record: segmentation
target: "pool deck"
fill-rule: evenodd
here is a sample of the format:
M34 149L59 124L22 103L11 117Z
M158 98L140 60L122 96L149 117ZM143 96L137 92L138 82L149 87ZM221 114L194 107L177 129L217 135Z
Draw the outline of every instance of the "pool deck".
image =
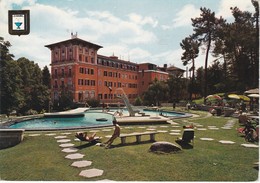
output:
M116 117L116 119L118 123L118 124L125 125L123 124L127 125L132 124L132 125L137 124L161 124L170 123L170 119L162 116L138 116L132 117L128 116L125 116L121 117Z
M84 112L88 110L89 110L89 108L83 107L82 108L78 108L66 111L51 113L44 113L44 116L47 117L71 117L80 116L84 116Z

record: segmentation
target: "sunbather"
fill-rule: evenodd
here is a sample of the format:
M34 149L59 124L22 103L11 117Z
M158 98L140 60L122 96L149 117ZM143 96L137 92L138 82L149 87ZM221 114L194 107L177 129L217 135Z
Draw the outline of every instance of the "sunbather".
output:
M90 136L87 135L87 132L83 133L84 132L77 132L75 136L76 137L80 139L82 141L93 141L95 136L96 136L96 133L94 133Z

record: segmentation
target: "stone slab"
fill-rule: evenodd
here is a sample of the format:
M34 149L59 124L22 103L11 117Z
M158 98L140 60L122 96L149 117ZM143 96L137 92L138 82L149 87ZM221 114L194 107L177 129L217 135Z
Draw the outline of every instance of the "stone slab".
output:
M158 133L167 133L169 131L165 130L157 130Z
M207 141L213 141L215 139L211 138L200 138L200 140Z
M258 148L259 146L260 145L252 144L241 144L241 146L249 148Z
M72 140L68 139L61 139L56 141L59 143L63 143L70 142Z
M40 134L29 134L28 136L34 137L42 135Z
M91 161L83 160L81 161L76 161L71 164L71 166L77 167L80 168L89 166L93 163Z
M65 132L60 134L64 135L70 135L72 133L68 132Z
M94 169L89 169L81 171L79 175L85 177L89 178L101 176L102 175L104 171L103 170L92 168Z
M162 128L168 128L170 126L162 126L164 125L160 126Z
M63 148L68 147L73 147L75 145L72 143L67 143L63 144L58 145Z
M77 152L79 150L77 148L69 147L70 148L65 148L61 151L63 152L70 153Z
M65 157L67 159L80 159L84 157L85 155L78 153L73 153L75 154L70 154Z
M55 133L48 133L50 134L45 134L45 136L55 136L57 134Z
M213 127L207 129L214 130L219 130L219 128Z
M197 130L202 131L208 130L205 128L197 128Z
M67 136L57 136L53 138L57 139L60 139L67 138Z
M225 140L220 140L219 142L223 144L234 144L236 142Z
M172 132L181 132L181 130L169 130Z
M180 133L172 132L174 133L168 133L171 135L176 136L180 136L182 134Z

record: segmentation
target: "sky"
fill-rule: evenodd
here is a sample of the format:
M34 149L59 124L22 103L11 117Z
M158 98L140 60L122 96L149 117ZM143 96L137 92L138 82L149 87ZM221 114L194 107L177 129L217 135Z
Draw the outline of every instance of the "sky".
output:
M77 34L78 38L103 46L103 48L99 49L98 54L108 56L116 55L121 59L137 63L144 63L148 62L161 66L165 64L175 66L185 70L187 67L182 65L181 56L183 52L180 46L181 41L193 33L193 28L191 24L191 18L195 18L200 16L200 7L205 7L216 13L216 17L222 17L230 22L234 21L229 7L237 6L240 10L254 12L254 8L250 0L0 0L0 35L5 41L9 41L12 45L9 49L10 53L14 54L16 59L21 57L25 57L35 62L42 68L46 66L50 67L50 50L44 46L50 44L66 40L71 38L71 33ZM15 36L8 33L8 10L30 10L30 35ZM198 58L195 60L196 68L204 66L205 55L205 51L201 50ZM214 58L210 57L209 64L211 64Z

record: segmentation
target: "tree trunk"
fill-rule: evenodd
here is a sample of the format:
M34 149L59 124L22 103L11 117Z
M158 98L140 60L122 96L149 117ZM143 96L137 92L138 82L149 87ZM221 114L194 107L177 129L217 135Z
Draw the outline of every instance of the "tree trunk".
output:
M207 72L208 58L210 48L211 44L211 33L209 33L209 36L207 48L205 62L205 66L204 81L204 104L206 104L207 89Z

